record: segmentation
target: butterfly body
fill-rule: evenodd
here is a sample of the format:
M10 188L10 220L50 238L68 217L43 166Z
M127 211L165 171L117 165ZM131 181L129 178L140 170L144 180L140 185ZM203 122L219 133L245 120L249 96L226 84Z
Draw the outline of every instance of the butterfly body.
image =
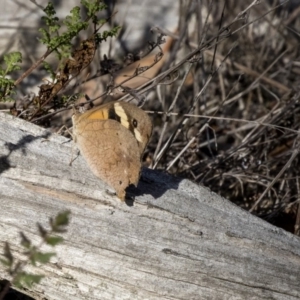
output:
M76 114L72 117L74 137L80 151L84 157L94 174L115 189L118 197L122 200L125 200L125 189L132 184L136 186L139 180L141 167L141 157L147 145L152 132L152 124L150 118L143 110L131 103L114 101L94 108L82 114Z

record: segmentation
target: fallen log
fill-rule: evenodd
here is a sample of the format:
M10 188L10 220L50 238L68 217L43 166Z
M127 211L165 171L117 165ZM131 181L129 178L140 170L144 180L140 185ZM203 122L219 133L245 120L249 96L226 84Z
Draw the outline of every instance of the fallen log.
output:
M162 172L144 169L138 188L128 190L135 199L130 203L122 203L114 196L107 192L108 187L92 174L81 155L69 166L72 143L66 139L20 119L0 113L0 202L1 206L0 231L0 250L6 241L10 243L13 253L19 255L23 250L20 245L19 232L23 231L32 241L38 243L39 239L35 222L46 224L49 218L64 210L71 210L71 221L67 232L63 235L65 242L55 248L57 255L49 264L40 266L38 272L46 277L26 293L37 299L217 299L300 299L300 238L275 227L243 210L205 188L184 179L176 178ZM10 279L0 264L0 278Z

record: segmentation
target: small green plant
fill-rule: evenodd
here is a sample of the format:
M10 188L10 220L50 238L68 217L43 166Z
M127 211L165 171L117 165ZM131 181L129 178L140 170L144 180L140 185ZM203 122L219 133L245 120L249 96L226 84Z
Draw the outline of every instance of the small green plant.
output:
M0 67L0 102L3 101L9 101L13 100L9 97L14 93L14 82L15 81L10 78L10 73L21 69L20 68L19 63L23 62L22 61L22 56L20 52L13 52L6 54L3 59L4 61Z
M50 1L44 11L46 15L41 18L45 23L47 27L45 28L40 28L39 30L43 36L39 39L43 44L47 46L49 52L54 51L58 54L58 58L68 57L70 54L71 45L71 41L74 37L78 35L81 30L85 30L88 26L88 22L82 21L80 15L80 7L75 7L70 11L71 15L67 16L66 17L63 23L65 24L67 29L65 33L60 33L61 26L59 22L59 18L56 16L56 12L52 3Z
M81 3L83 8L85 8L87 16L86 19L82 20L80 7L76 6L70 11L70 15L66 16L62 23L66 26L66 30L61 33L61 24L54 8L53 4L50 1L44 11L46 16L41 17L47 27L39 29L42 35L40 42L47 46L49 52L53 51L58 54L58 59L66 58L71 55L72 39L78 36L81 31L86 30L92 23L94 29L95 40L99 43L106 40L108 37L112 37L116 35L121 27L118 26L114 27L109 31L104 31L102 34L98 32L102 25L106 23L106 20L100 19L97 18L97 14L108 7L100 0L82 0Z
M42 18L44 25L39 31L41 35L39 41L46 46L46 51L28 70L24 71L18 79L14 81L10 77L14 71L20 70L19 64L22 60L22 55L18 52L11 53L4 56L4 66L0 67L0 102L9 101L13 100L12 96L17 85L21 82L35 70L42 65L50 75L53 81L41 85L39 94L30 102L30 107L25 103L23 107L19 105L18 110L13 113L17 116L21 114L23 118L30 120L37 116L47 114L48 110L53 108L53 101L60 102L56 101L57 95L62 93L72 79L80 74L82 70L88 66L92 61L98 45L109 37L115 36L120 29L119 25L108 31L100 32L100 30L107 20L99 19L98 14L107 7L102 0L81 0L81 7L77 6L73 7L70 12L64 19L60 20L57 16L53 3L49 2L43 10L45 14ZM81 41L80 45L74 47L73 42L74 38L78 38L81 32L89 30L93 33L85 40ZM56 67L53 68L46 60L51 54L55 54L57 59ZM26 109L26 114L22 113Z
M43 252L39 250L44 244L54 247L63 242L63 238L57 235L66 232L66 227L69 223L69 219L70 211L67 211L58 213L56 217L49 220L50 230L46 230L41 224L37 224L39 235L42 239L39 245L33 245L29 238L22 232L20 233L21 239L21 245L24 249L23 253L27 259L19 260L14 257L8 242L5 243L3 257L0 261L6 268L6 270L10 277L10 281L6 284L0 293L0 300L2 300L4 296L7 292L11 285L20 288L29 288L34 284L38 284L43 277L42 275L29 273L24 270L27 265L37 266L37 264L47 264L56 253L52 252Z

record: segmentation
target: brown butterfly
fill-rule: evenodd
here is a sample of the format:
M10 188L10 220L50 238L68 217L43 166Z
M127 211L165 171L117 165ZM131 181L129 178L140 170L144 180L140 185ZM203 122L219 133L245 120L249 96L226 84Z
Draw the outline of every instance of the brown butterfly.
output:
M152 123L148 115L142 109L131 103L114 101L96 107L82 114L76 113L72 116L74 141L77 143L79 149L93 172L97 176L109 185L114 188L119 198L124 201L126 196L125 189L132 184L136 186L139 180L141 167L141 157L147 145L152 132Z

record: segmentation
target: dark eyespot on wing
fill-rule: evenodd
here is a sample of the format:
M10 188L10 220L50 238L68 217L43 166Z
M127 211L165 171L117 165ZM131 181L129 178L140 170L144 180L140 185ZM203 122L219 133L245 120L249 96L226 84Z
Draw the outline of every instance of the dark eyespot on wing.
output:
M133 119L132 122L133 127L136 128L137 128L138 124L137 120L135 119Z

